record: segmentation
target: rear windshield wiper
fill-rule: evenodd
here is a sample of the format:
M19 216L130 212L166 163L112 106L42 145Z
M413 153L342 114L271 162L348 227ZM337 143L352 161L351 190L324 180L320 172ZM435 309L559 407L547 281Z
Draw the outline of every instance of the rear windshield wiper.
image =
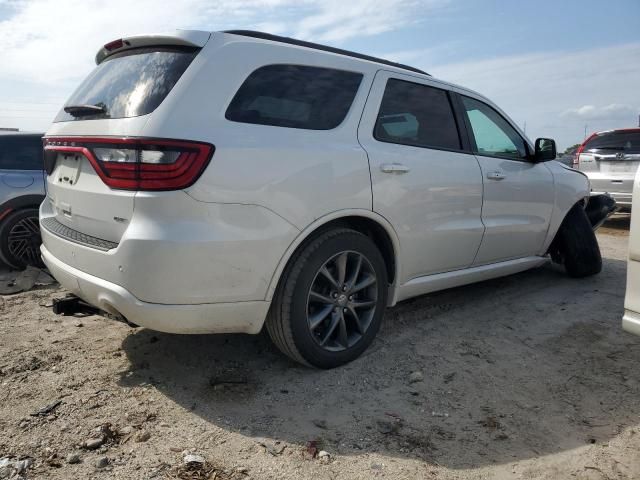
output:
M97 105L81 104L79 105L68 105L63 108L65 112L75 117L88 116L106 112L106 106Z

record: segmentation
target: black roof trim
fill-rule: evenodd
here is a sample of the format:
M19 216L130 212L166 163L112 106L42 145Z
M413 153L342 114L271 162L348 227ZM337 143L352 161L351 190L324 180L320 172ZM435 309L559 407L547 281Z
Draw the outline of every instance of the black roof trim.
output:
M249 30L227 30L222 32L232 34L256 38L305 47L352 57L377 63L417 73L430 76L427 72L414 67L359 53L315 43L267 33Z

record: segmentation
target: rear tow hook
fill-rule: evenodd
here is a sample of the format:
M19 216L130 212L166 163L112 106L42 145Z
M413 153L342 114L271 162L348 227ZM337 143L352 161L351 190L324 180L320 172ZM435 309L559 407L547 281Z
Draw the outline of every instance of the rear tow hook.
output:
M93 306L85 302L77 296L70 294L63 298L53 299L52 311L55 315L72 316L77 314L92 315L100 314L100 310Z
M80 298L72 294L69 294L63 298L53 299L51 307L54 314L65 316L73 316L77 315L82 316L98 315L106 318L124 323L135 328L139 326L127 320L124 316L117 314L113 314L100 309L86 302Z

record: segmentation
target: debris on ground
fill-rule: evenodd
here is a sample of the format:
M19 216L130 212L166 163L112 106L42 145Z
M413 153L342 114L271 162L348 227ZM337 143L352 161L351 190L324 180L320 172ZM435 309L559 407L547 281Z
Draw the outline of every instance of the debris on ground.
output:
M55 410L62 402L62 400L57 400L43 407L37 411L30 414L32 416L46 416Z
M23 474L32 466L33 462L33 458L26 458L21 460L8 457L0 458L0 478L3 479L15 478L15 477Z
M97 449L107 443L110 443L116 440L120 437L120 433L112 427L111 423L105 423L94 429L93 436L82 443L82 447L89 450L93 450Z
M409 376L409 383L411 384L423 381L424 377L423 378L423 373L420 371L413 371Z
M19 271L3 272L0 276L0 295L11 295L30 290L37 285L46 285L56 282L45 270L29 266L23 270Z

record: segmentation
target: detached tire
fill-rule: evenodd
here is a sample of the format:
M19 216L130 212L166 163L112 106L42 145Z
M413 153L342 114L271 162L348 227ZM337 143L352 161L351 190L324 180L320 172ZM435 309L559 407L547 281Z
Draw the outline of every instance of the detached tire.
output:
M560 260L564 263L565 269L569 276L578 278L598 274L602 268L602 261L601 254L597 240L586 213L581 205L575 205L567 214L557 234L552 247L556 252L556 260L558 253Z
M370 345L379 329L387 302L388 283L384 259L375 244L366 236L352 229L341 228L324 232L309 242L294 256L285 270L271 307L266 323L267 330L274 344L285 354L294 360L306 365L325 369L337 367L355 359Z
M15 269L23 269L29 265L38 267L42 266L40 251L41 238L37 208L29 208L11 212L0 224L0 257L7 265Z

